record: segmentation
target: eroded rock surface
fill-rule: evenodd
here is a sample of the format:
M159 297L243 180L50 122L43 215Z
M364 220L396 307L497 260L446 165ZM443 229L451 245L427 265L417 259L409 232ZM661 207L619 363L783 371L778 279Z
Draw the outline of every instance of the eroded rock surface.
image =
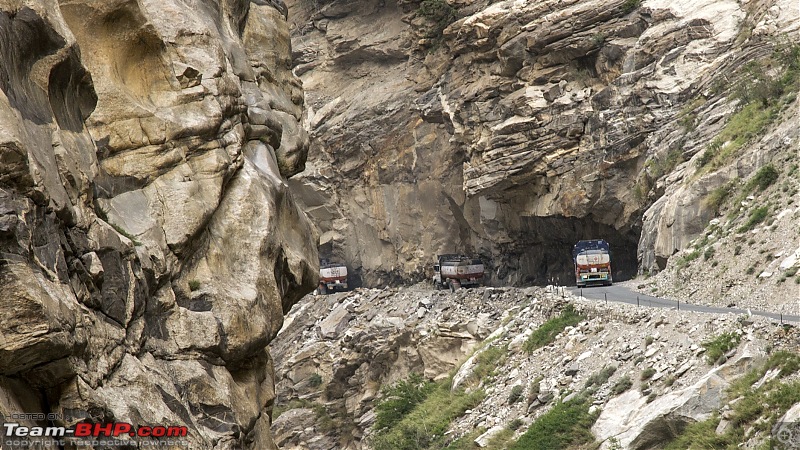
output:
M137 425L187 425L190 448L275 448L269 430L274 391L272 361L266 347L281 327L284 313L316 284L317 238L305 214L296 206L286 180L303 169L309 138L299 125L304 105L300 81L290 72L291 52L284 5L244 1L132 1L32 0L0 2L0 304L0 413L58 413L58 423L125 421Z
M732 401L727 390L733 381L765 361L765 349L797 350L798 335L795 329L785 329L767 318L698 313L578 299L560 289L523 288L483 288L445 292L418 285L401 289L365 289L325 296L307 296L289 312L286 325L273 344L278 389L277 416L273 430L282 449L369 449L376 433L377 404L388 397L382 389L415 373L427 379L449 380L451 390L481 391L481 399L447 425L447 442L469 435L477 442L485 442L493 434L516 422L514 440L558 403L584 394L591 398L591 411L599 416L591 430L597 443L606 448L652 448L674 439L687 424L706 419ZM549 319L558 315L568 302L585 318L558 331L552 343L528 352L525 344L529 337ZM710 364L703 344L724 332L741 336L741 343L728 351L722 365ZM618 388L627 379L627 388Z
M603 237L613 245L617 280L643 272L663 270L669 257L698 237L717 212L704 201L711 191L735 178L745 179L766 163L780 161L796 134L797 108L780 115L775 122L786 124L786 145L770 137L748 143L736 157L712 171L698 171L697 160L737 106L728 96L746 63L769 55L780 40L797 41L798 8L784 0L679 2L655 0L598 2L593 0L545 1L364 1L288 2L297 25L293 29L295 71L304 79L309 107L307 127L315 138L308 171L296 180L304 205L322 231L323 252L346 261L367 286L422 277L438 252L478 253L491 265L491 282L507 286L570 280L570 247L579 239Z

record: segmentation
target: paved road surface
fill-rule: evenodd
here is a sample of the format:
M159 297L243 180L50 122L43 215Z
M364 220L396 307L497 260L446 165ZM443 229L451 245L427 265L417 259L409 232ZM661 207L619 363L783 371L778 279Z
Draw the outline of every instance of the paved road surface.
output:
M748 309L717 307L692 304L669 299L654 297L635 292L625 287L619 285L603 286L583 288L567 287L568 291L577 296L582 294L585 298L603 301L627 303L636 305L638 300L638 304L643 307L649 307L668 308L707 313L718 313L748 314ZM780 312L750 311L753 315L764 316L785 323L800 324L800 317L795 309L789 313L782 316Z

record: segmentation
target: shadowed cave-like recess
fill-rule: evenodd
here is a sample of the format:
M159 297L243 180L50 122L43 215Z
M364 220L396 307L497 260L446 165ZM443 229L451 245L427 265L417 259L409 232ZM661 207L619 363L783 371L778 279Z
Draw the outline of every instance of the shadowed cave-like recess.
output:
M481 255L488 259L487 270L491 272L488 283L495 286L514 285L522 286L554 284L571 285L575 284L571 251L575 243L583 239L603 239L610 243L611 250L613 277L616 282L634 278L637 272L637 250L641 229L637 227L626 230L618 230L610 226L593 221L591 216L583 218L558 217L521 217L516 242L502 246L498 245L493 252L495 256Z

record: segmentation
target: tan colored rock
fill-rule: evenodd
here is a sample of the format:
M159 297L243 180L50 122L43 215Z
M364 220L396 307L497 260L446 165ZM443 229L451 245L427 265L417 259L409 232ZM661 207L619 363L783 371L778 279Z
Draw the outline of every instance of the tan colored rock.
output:
M108 2L32 0L0 3L0 155L0 357L0 413L41 412L63 414L59 424L71 425L79 421L126 421L136 425L187 425L189 445L194 448L275 448L269 429L274 392L272 361L266 348L281 327L284 312L317 283L316 235L304 213L296 205L285 179L303 170L308 139L300 124L303 108L302 86L290 69L291 53L285 7L279 2L164 2L116 0Z
M746 43L750 8L733 1L704 1L693 5L656 0L629 11L629 2L580 0L519 3L509 0L497 2L451 2L457 19L437 36L427 36L433 24L413 6L366 2L328 5L318 11L302 1L288 3L299 23L295 30L297 73L302 76L310 106L306 124L313 138L307 172L296 179L300 196L324 238L323 254L346 261L359 282L369 286L427 278L436 253L461 252L478 254L488 262L491 284L514 285L571 281L569 249L579 238L604 237L614 248L616 279L628 278L640 271L663 270L667 259L698 236L716 213L703 201L709 192L737 177L746 176L776 152L746 149L746 155L714 172L694 177L695 162L736 106L710 87L718 80L726 86L742 64L769 52ZM759 34L799 32L783 0L758 0L758 11L769 11L758 23ZM699 97L707 102L697 111L697 129L688 131L681 123L684 108ZM791 113L780 121L794 124Z

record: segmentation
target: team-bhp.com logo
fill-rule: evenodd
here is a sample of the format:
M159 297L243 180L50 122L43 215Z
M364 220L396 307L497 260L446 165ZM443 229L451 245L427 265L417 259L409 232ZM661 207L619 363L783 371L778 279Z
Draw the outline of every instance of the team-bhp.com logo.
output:
M18 423L3 423L5 444L10 447L26 446L47 441L57 444L126 446L133 445L138 446L162 446L165 439L179 439L187 436L189 429L185 426L142 426L136 427L131 424L123 422L101 423L88 423L82 422L70 427L52 426L48 427L36 426L23 426ZM182 445L177 441L172 444ZM137 438L148 438L135 440Z

